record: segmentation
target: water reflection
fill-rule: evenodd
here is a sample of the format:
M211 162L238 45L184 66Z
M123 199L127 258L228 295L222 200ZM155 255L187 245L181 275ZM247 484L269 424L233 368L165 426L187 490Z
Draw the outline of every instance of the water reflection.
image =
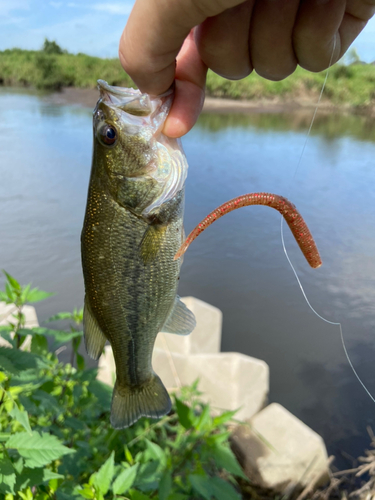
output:
M313 111L302 110L291 113L282 113L274 114L266 112L251 114L232 114L204 113L199 120L199 127L210 132L216 132L229 128L240 128L247 129L251 127L258 130L269 131L277 131L281 132L290 131L306 133L310 125L313 113ZM328 114L325 112L317 116L310 134L314 136L322 136L328 141L344 137L351 137L363 141L375 142L375 130L372 117L352 114Z

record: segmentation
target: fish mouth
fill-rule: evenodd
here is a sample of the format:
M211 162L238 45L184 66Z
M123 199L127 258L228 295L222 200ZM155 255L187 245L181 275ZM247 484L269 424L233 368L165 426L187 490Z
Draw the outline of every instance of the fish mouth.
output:
M160 107L166 104L169 110L173 95L173 89L171 89L159 96L151 96L145 93L141 93L139 90L119 87L109 85L106 81L99 79L97 82L100 93L101 100L108 105L120 109L133 116L148 116L158 111Z
M162 194L153 200L148 207L144 209L144 214L148 214L152 210L175 196L183 188L187 173L188 165L180 141L166 136L162 133L162 129L172 104L174 95L174 86L160 96L155 96L143 93L138 90L112 86L103 80L98 80L98 88L100 92L100 98L94 111L94 128L96 128L96 123L105 120L109 116L111 121L116 122L121 133L129 137L133 136L135 141L147 145L147 153L150 157L144 170L131 173L127 172L126 177L150 176L162 187ZM121 180L123 173L117 170L112 175Z

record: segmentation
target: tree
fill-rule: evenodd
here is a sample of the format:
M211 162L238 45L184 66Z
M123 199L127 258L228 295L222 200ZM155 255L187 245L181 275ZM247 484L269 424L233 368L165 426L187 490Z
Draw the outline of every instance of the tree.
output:
M66 50L64 50L54 41L49 41L46 37L43 45L42 50L42 51L48 54L61 54L66 53Z

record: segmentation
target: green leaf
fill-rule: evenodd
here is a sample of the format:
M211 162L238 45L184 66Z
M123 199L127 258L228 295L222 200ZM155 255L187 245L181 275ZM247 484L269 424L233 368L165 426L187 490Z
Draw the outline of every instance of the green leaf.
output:
M24 370L38 368L48 368L48 364L40 357L32 353L15 349L3 347L0 347L0 366L7 370L11 373L17 375L19 371Z
M130 492L130 496L131 500L151 500L151 497L150 497L146 495L141 492L135 490L131 490Z
M48 482L54 479L63 479L64 477L63 475L56 473L48 469L43 469L43 481Z
M7 294L3 291L0 291L0 301L7 302L8 298Z
M21 456L25 458L25 466L32 468L41 467L50 463L50 462L59 458L66 454L75 453L75 450L65 447L55 436L45 433L40 434L36 431L33 431L31 436L27 433L18 433L10 437L5 444L6 447L12 449L16 449Z
M244 479L248 480L237 460L230 448L223 445L217 445L211 449L212 457L216 463L217 467L225 470L230 473L240 477Z
M79 486L74 489L74 493L78 493L81 496L86 499L92 499L96 498L96 496L93 487L92 488L89 484L85 484L84 483L83 488Z
M73 313L67 312L61 312L49 318L47 321L50 322L62 320L69 319L73 319Z
M23 470L24 466L24 462L22 458L23 457L19 457L19 459L13 462L13 466L17 473L17 474L21 474Z
M3 272L5 275L9 284L13 287L12 288L18 291L21 291L21 286L15 278L14 278L4 270L3 271Z
M143 454L143 457L144 461L154 460L158 460L161 464L165 464L166 460L166 454L164 450L157 444L152 442L147 439L144 439L144 440L146 444L146 449Z
M59 330L44 328L46 327L36 327L31 329L19 329L19 333L23 335L30 335L34 336L36 335L49 336L54 338L57 343L62 344L70 341L75 338L84 336L82 331L67 332Z
M61 414L63 411L63 409L58 402L57 398L48 393L43 390L37 390L32 394L32 399L39 402L38 408L38 412L41 413L51 412L54 414Z
M108 491L114 475L114 451L112 451L111 455L101 467L98 472L94 473L94 481L93 481L95 485L104 496ZM91 485L91 479L90 482Z
M29 284L22 288L21 298L21 302L23 305L26 301L27 296L29 292L31 285L32 284Z
M236 410L232 411L227 411L218 416L213 419L213 423L214 427L216 427L225 423L231 420L235 415L238 411L239 410Z
M16 339L12 338L11 332L13 331L14 327L10 325L2 325L4 326L0 326L0 336L10 343L13 347L16 345Z
M167 500L172 488L172 475L170 471L166 470L163 474L159 483L158 493L159 495L159 500Z
M12 303L16 301L17 297L16 293L13 290L9 284L10 283L5 283L5 287L6 293L8 299L5 301L8 303Z
M92 380L89 384L88 388L89 392L97 397L98 403L103 410L109 411L111 407L112 395L112 388L105 384L97 380ZM83 373L85 372L80 372Z
M42 468L24 468L21 474L17 479L17 484L16 486L17 490L21 490L27 487L39 486L48 482L53 479L65 478L61 475L56 473L48 469Z
M135 486L143 491L149 491L157 489L160 476L158 470L160 466L160 462L156 460L151 462L143 463L139 466L138 472L135 483Z
M35 288L30 290L29 291L26 297L25 302L32 303L38 302L44 300L49 297L55 294L51 293L40 290L37 288Z
M195 474L196 475L189 475L188 478L194 490L206 500L211 500L213 493L212 485L208 476Z
M139 464L136 464L124 470L118 475L112 486L113 493L116 495L120 495L126 493L130 489L134 482L137 475L138 468Z
M127 446L125 444L124 449L124 451L125 457L127 461L130 465L133 465L134 461L133 457Z
M7 357L2 355L0 350L0 367L7 372L11 374L16 374L19 372L18 371L16 367Z
M31 346L31 350L33 353L42 355L48 352L48 342L46 338L42 335L35 335L32 337Z
M219 477L213 477L210 481L212 490L213 492L213 496L218 500L241 500L241 496L234 488L231 484L224 480Z
M230 438L231 432L229 431L224 431L216 434L212 434L206 437L206 443L210 446L216 446L226 442L228 442L229 436Z
M211 425L210 407L208 405L204 405L203 409L197 420L195 427L198 431L205 430L207 430Z
M13 328L13 326L9 325L1 325L0 328L0 335L2 335L4 333L8 333L12 332Z
M70 482L65 479L64 483L61 485L55 493L56 497L57 500L71 500L79 498L75 492L74 491L74 484Z
M86 423L79 419L73 417L69 417L65 419L64 423L66 428L70 428L76 430L82 430L87 429Z
M193 427L193 422L194 424L195 417L190 407L185 404L175 396L175 400L178 417L181 424L185 429L189 429Z
M1 454L0 457L0 490L4 493L14 493L14 487L16 480L16 474L12 463L9 458Z
M77 365L78 370L83 371L85 367L85 362L84 357L77 353L76 355Z
M25 410L21 410L15 405L11 411L9 411L9 413L12 417L13 418L19 422L31 436L32 432L30 425L28 414Z

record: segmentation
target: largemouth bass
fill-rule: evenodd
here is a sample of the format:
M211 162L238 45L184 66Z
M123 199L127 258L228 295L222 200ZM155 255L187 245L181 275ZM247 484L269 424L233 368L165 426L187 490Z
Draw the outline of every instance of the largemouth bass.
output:
M173 99L172 90L156 98L133 90L111 86L99 79L98 84L100 95L93 117L94 143L92 167L85 218L81 239L83 272L85 285L84 335L87 352L94 359L99 359L107 339L113 348L117 377L113 392L111 415L111 423L114 428L128 427L143 416L158 418L168 413L171 408L170 398L158 375L153 372L151 361L154 343L159 330L185 335L194 329L196 319L176 295L182 259L173 259L183 240L184 185L188 167L180 142L166 137L161 131Z

